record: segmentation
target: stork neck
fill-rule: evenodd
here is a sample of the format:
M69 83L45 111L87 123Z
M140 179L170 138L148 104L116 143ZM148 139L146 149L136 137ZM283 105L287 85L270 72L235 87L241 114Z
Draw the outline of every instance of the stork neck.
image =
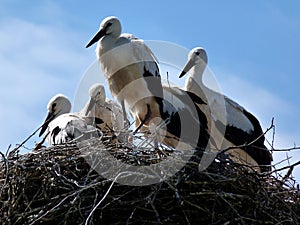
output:
M203 75L205 68L204 66L200 64L196 64L193 68L192 67L190 73L194 75L192 75L193 80L197 82L197 83L200 87L204 87L203 80Z
M99 50L101 54L103 54L107 51L114 47L115 41L116 43L116 38L111 37L113 36L108 35L103 37L102 37L99 42L98 41L97 47Z
M201 77L204 73L204 71L206 67L206 64L203 62L199 63L194 66L195 71L199 74L201 74Z
M122 44L124 44L124 40L118 36L107 35L103 37L102 38L98 43L97 46L96 54L97 53L98 60L104 60L99 58L102 56L106 53L117 47L118 47ZM120 50L116 50L112 52L109 54L116 54L114 53ZM109 56L105 56L107 57L111 58L111 55Z
M70 113L70 110L68 109L64 109L66 110L62 110L56 115L58 116L63 114Z

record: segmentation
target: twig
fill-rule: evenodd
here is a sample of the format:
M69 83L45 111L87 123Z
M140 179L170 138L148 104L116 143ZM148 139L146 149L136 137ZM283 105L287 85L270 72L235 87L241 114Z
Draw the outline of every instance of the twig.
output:
M1 155L5 163L5 179L4 183L1 188L0 197L2 196L2 193L5 187L8 182L9 176L9 167L8 160L4 154L0 151L0 155Z
M167 72L167 79L168 87L170 87L169 76L168 70Z
M6 152L6 154L4 155L8 156L11 146L11 144L10 144L7 149Z
M290 177L295 166L296 165L291 165L284 177L281 179L282 183L285 183L288 178ZM299 162L300 164L300 161Z
M126 225L128 225L130 220L131 220L135 212L138 207L137 205L133 210L130 215L126 221Z
M276 129L275 128L275 124L273 127L272 141L272 145L271 146L273 152L274 149L275 135ZM273 119L274 121L274 116Z
M274 164L273 167L277 167L275 166L279 165L284 162L289 161L289 159L293 158L290 156L288 156L288 157Z
M234 207L233 205L226 200L223 196L224 195L218 195L222 200L228 204L230 208L231 208L240 219L243 225L244 223L245 225L245 222L241 215L239 213Z
M15 151L19 149L21 147L33 136L42 128L44 124L52 120L53 118L51 117L47 120L40 126L28 137L20 144L12 151ZM49 133L49 131L45 136L43 140L44 140Z
M46 139L50 132L49 130L45 135L41 141L36 144L34 149L32 150L37 150L41 148L43 143L44 143Z
M300 150L300 147L295 147L297 146L291 148L287 148L283 149L285 148L281 149L274 149L271 151L275 151L282 152L287 151Z
M0 150L1 157L2 155L4 162L5 160L5 181L2 187L1 188L0 197L2 197L2 195L3 191L7 184L8 184L8 194L7 192L8 198L8 204L7 215L6 222L8 222L8 224L11 224L11 222L9 218L11 218L11 210L12 212L11 205L12 200L13 202L12 189L12 185L10 181L8 180L10 179L9 172L9 162L8 160L2 152ZM8 150L10 148L9 146Z
M102 183L104 181L99 181L101 182L94 183L82 188L82 189L76 191L70 194L65 197L56 205L49 210L47 211L39 217L29 224L32 225L44 217L48 214L52 212L61 205L69 198L80 193L80 192L84 192L83 191L96 186Z
M153 209L157 219L157 224L160 224L161 223L159 214L154 204L154 202L158 192L157 191L156 189L154 192L153 192L148 196L150 204L152 208ZM161 186L161 183L158 185ZM153 195L152 199L151 196L151 195Z
M43 125L42 125L39 127L28 137L20 144L12 151L15 151L19 149L21 147L33 136L40 130Z
M286 169L290 169L292 167L296 167L294 166L300 165L300 161L297 162L288 166L282 167L283 168L276 169L268 173L267 174L267 175L271 175L273 173L281 171Z
M89 223L89 221L95 211L104 200L107 196L112 188L114 184L120 175L127 174L131 174L128 172L122 172L118 174L114 179L106 192L102 198L96 205L92 210L87 218L85 222L85 225L88 225Z
M219 155L223 153L232 149L243 148L248 147L253 144L257 141L273 128L274 124L273 126L273 122L274 118L272 118L271 124L269 128L255 139L249 143L243 144L244 145L232 146L228 147L223 150L220 151L220 153L219 151L217 155Z

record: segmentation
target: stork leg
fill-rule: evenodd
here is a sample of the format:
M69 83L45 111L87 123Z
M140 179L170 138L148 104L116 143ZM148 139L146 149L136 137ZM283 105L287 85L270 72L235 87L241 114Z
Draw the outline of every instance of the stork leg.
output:
M138 131L145 123L150 117L151 115L151 111L150 106L151 105L147 104L147 113L144 118L139 125L135 130L133 133L134 134L136 134Z
M123 99L120 103L122 108L123 116L123 121L124 119L123 126L123 131L121 130L118 135L118 140L121 142L123 142L127 144L132 143L132 138L127 135L130 135L126 132L123 132L130 128L130 123L128 119L125 107L125 103Z
M154 147L154 149L158 149L158 140L157 135L156 135L153 141Z
M124 124L124 128L127 128L125 129L129 128L130 124L128 119L125 107L124 99L123 101L122 99L121 104L121 105L123 113Z

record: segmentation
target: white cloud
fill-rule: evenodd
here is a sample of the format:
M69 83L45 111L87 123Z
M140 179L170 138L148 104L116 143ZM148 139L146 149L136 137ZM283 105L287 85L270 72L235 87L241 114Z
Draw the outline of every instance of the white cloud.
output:
M17 19L6 19L0 21L0 59L1 63L0 72L0 93L2 97L0 100L0 121L1 125L0 132L1 137L0 150L5 151L8 145L19 143L23 140L38 127L43 120L46 113L46 106L50 98L57 93L63 93L70 97L72 102L75 90L82 74L94 57L89 53L84 54L84 46L81 46L83 38L77 33L72 30L60 27L40 25Z

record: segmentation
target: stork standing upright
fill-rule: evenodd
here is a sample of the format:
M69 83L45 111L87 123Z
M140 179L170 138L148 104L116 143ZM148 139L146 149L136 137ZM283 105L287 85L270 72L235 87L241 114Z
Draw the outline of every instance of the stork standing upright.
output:
M99 63L108 81L109 87L112 94L120 102L124 112L124 119L127 121L125 110L125 105L129 108L135 120L135 131L139 130L142 126L149 128L151 119L156 118L160 118L160 108L162 104L163 93L159 69L154 55L142 40L137 38L130 34L121 34L121 24L118 18L113 16L105 18L101 23L99 30L86 46L86 49L98 41L96 52Z
M182 71L179 77L184 76L189 71L189 75L185 84L185 89L196 94L203 99L207 99L209 109L205 108L201 108L205 112L210 124L214 124L217 129L225 132L223 147L228 148L231 144L238 146L251 143L251 145L230 152L241 151L246 151L239 154L244 160L250 164L255 164L255 162L259 165L261 171L267 171L271 169L270 167L272 159L272 157L269 151L264 144L265 138L260 124L256 117L254 116L244 108L234 101L227 97L205 86L203 82L203 74L208 61L206 52L203 48L197 47L190 51L187 62ZM220 115L220 112L225 112L225 115Z
M71 108L71 104L68 98L62 94L58 94L53 97L50 100L47 107L48 109L48 114L42 126L39 136L43 135L46 131L46 139L49 145L53 145L65 143L69 142L75 139L79 141L93 137L99 137L100 131L91 125L89 125L85 119L78 113L70 113Z

